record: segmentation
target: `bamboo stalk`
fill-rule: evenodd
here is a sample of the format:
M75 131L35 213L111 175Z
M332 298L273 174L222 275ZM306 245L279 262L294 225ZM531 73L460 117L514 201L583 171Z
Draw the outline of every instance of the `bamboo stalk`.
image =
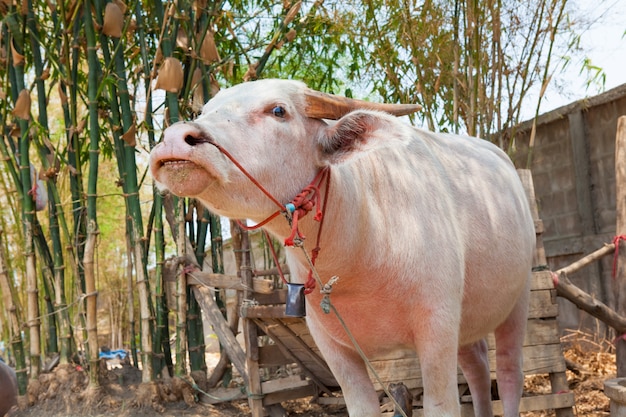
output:
M91 12L92 5L91 0L85 0L84 23L87 42L87 55L89 71L88 78L88 93L89 131L90 136L89 147L89 171L87 191L87 235L83 257L83 263L85 282L87 323L87 341L89 364L89 383L91 387L99 387L98 368L99 351L97 333L97 301L95 263L95 248L97 237L99 233L97 221L97 183L98 173L100 129L98 121L98 85L99 63L96 51L96 39Z
M9 275L8 272L4 248L0 248L0 292L2 295L3 305L8 314L9 327L8 327L11 346L16 362L16 371L18 382L18 391L20 396L25 396L28 382L23 343L20 330L21 320L21 308L18 303L18 298L12 280ZM0 242L4 241L3 234L3 230L0 228Z
M177 275L176 286L176 355L175 374L179 376L185 375L186 371L187 355L187 351L186 347L187 341L187 326L186 322L187 314L187 283L186 274L181 266ZM178 226L176 240L177 256L185 258L187 252L186 245L185 222L185 215L184 198L179 198L177 203L176 222Z

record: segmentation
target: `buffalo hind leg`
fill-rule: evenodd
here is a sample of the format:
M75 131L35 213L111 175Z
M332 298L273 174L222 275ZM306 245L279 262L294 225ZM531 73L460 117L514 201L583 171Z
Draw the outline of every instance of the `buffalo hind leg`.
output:
M468 384L472 398L474 413L476 417L493 417L491 397L491 381L488 357L488 349L486 339L482 339L472 344L461 347L458 355L460 367Z
M504 417L519 417L519 406L523 390L524 377L523 372L523 354L522 350L528 316L529 284L528 288L517 302L513 310L507 318L494 332L496 344L496 373L499 395L503 405Z

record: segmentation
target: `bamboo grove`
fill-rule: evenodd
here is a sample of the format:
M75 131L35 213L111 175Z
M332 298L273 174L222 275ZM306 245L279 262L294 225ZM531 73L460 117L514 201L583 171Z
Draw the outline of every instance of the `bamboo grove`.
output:
M572 36L571 28L563 28L566 0L532 1L533 18L524 18L519 2L433 1L422 2L392 1L221 1L69 0L56 2L40 0L0 0L0 154L0 292L2 299L0 336L15 362L22 396L30 379L36 379L46 359L57 354L61 363L68 363L84 351L92 385L97 386L100 314L108 311L109 323L122 330L108 342L129 348L134 366L141 364L143 382L150 382L167 370L171 375L206 370L200 310L184 282L185 270L179 266L175 305L169 305L164 294L166 259L175 255L203 266L209 253L213 272L222 272L221 220L189 200L158 194L147 174L146 157L167 125L194 117L218 88L261 77L301 78L313 88L352 95L351 84L383 100L421 103L428 111L419 117L432 128L463 130L488 136L518 122L519 108L532 86L546 85L555 70L550 61L553 45ZM511 52L519 39L527 40L517 54ZM177 336L174 352L170 351L170 337Z

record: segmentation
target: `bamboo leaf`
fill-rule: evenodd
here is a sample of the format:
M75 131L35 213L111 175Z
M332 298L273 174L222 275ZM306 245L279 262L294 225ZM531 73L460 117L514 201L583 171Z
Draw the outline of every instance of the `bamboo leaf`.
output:
M168 92L177 93L182 89L184 80L184 73L182 65L178 59L171 57L165 58L161 67L159 73L155 86L155 89L162 89Z
M135 123L132 123L130 127L127 132L126 132L122 135L122 139L130 146L135 147L136 145L136 128Z
M205 35L202 44L200 51L200 55L202 59L211 63L218 62L220 61L220 57L214 38L214 34L212 30L208 30Z
M120 38L122 35L122 31L124 24L124 15L122 10L117 3L108 3L105 9L104 16L104 22L102 28L102 33L108 36L116 38Z
M30 120L30 112L31 102L30 93L28 89L23 89L20 93L14 107L12 114L22 120Z
M14 65L22 65L25 63L25 59L24 55L19 52L15 46L15 39L12 39L11 46L11 50L13 62Z

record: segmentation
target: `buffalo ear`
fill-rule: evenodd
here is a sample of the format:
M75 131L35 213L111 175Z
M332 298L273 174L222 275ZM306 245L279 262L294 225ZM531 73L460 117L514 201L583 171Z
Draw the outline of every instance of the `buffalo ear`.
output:
M320 147L323 158L331 163L339 163L349 158L355 153L365 148L372 137L374 132L378 130L390 122L376 113L365 111L355 111L344 116L338 120L336 124L329 126L320 141Z

